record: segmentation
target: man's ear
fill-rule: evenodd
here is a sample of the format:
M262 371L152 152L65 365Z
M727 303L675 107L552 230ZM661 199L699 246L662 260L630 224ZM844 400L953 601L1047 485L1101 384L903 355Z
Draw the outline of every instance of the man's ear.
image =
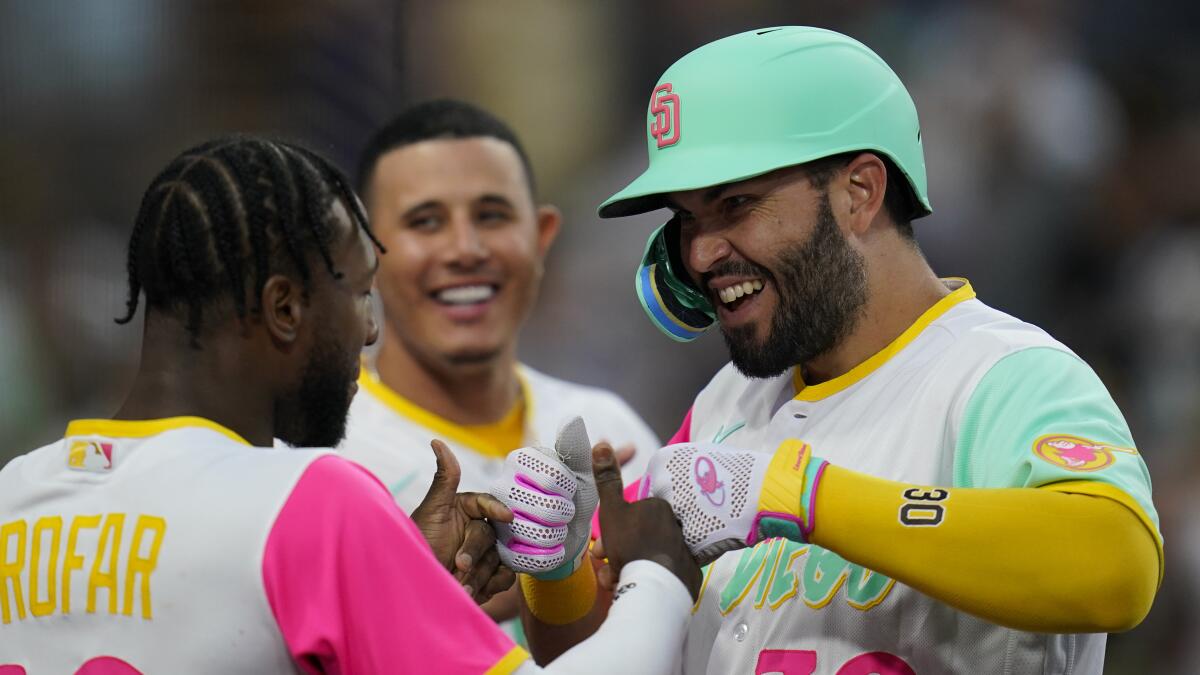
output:
M261 297L263 322L274 341L286 349L299 340L304 310L303 291L299 284L286 276L277 274L269 277L264 285Z
M862 153L850 161L845 170L848 205L848 225L851 230L860 234L866 232L882 207L887 187L887 169L881 158L873 153Z
M561 229L562 215L559 209L552 205L542 205L537 208L536 214L538 233L538 256L544 258Z

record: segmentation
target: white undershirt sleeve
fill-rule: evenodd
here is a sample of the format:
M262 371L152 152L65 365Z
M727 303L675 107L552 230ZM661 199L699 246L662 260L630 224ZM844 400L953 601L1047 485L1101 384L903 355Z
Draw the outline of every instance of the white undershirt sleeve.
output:
M515 671L515 675L667 675L677 671L693 603L685 586L677 577L660 564L645 560L636 560L624 566L613 602L606 619L594 635L575 646L545 667L540 667L529 660Z

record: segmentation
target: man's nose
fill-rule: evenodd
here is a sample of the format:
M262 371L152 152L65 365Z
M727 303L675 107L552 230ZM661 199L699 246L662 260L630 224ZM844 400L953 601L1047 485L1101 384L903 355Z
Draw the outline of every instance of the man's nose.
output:
M684 242L685 249L683 253L688 269L694 280L698 281L705 274L713 269L715 265L729 256L731 251L731 246L726 238L715 232L700 232Z
M480 234L479 230L468 216L455 216L450 228L450 242L445 251L448 261L467 267L472 267L487 259L490 254L489 250Z

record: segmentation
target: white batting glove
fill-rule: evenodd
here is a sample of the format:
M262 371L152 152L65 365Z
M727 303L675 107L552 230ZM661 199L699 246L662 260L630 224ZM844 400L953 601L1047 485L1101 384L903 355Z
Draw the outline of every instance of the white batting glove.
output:
M592 516L599 500L592 471L591 445L582 417L572 417L559 429L554 448L528 447L513 451L506 457L503 475L491 486L491 493L514 512L512 524L493 522L501 561L515 571L530 574L540 579L554 580L567 577L579 566L590 540Z
M639 497L652 496L669 502L682 525L685 543L701 563L713 560L725 552L751 545L765 538L783 537L804 543L812 531L814 498L826 461L812 456L811 446L798 440L787 440L772 454L712 444L685 443L666 446L655 453L642 480Z

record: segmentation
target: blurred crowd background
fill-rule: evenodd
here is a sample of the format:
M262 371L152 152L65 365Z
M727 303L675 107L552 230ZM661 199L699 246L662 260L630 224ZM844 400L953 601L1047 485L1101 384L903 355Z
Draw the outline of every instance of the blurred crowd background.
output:
M302 140L351 171L368 134L406 103L447 95L481 104L508 120L524 138L538 174L541 197L566 213L566 226L551 256L539 306L522 336L525 361L560 377L611 388L629 400L664 438L674 431L694 394L723 363L724 347L716 334L679 346L652 329L633 296L633 272L648 234L664 214L601 223L594 207L644 167L643 120L650 90L661 71L683 53L720 36L769 25L808 24L838 29L874 47L908 84L921 115L934 215L917 222L918 239L939 274L969 277L984 301L1046 328L1093 364L1122 406L1152 473L1168 556L1164 586L1146 623L1109 641L1109 673L1200 673L1200 294L1200 3L1047 0L801 2L793 0L614 0L583 2L543 0L160 2L153 0L0 0L0 462L59 437L68 418L111 415L137 363L139 328L114 325L126 295L125 244L142 191L160 167L182 148L224 131L255 131ZM746 124L754 124L754 101L746 101Z

